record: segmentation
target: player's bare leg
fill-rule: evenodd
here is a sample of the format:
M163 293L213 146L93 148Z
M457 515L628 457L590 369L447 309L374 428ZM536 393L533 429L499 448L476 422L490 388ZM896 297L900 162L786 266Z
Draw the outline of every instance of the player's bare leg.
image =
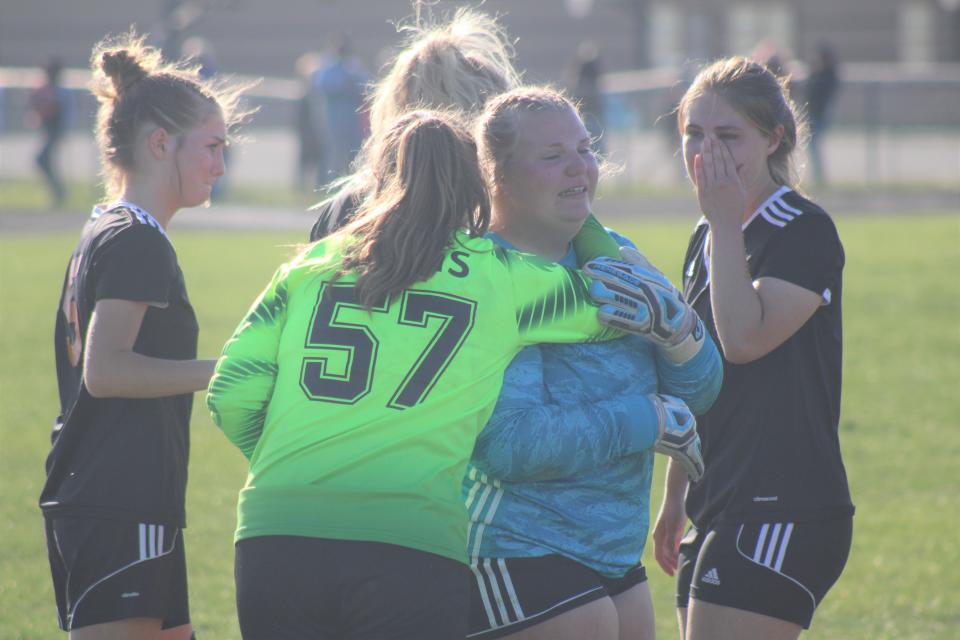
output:
M619 640L619 620L616 606L611 598L605 597L588 603L522 631L505 637L505 640Z
M629 589L612 597L619 619L619 640L655 640L655 616L649 582L645 581L636 585Z
M193 633L192 625L188 624L164 630L162 628L162 620L154 618L133 618L113 622L91 625L70 631L69 640L191 640Z
M691 598L686 636L686 640L796 640L802 631L802 627L796 624L761 614L718 605Z

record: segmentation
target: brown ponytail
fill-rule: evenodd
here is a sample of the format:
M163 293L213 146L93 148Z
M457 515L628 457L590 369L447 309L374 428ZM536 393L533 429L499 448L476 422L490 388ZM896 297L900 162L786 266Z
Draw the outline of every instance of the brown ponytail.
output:
M137 82L148 76L148 73L132 53L132 51L124 50L104 51L101 58L101 67L104 74L112 81L115 96L119 96L127 92Z
M374 142L370 168L374 182L374 191L361 207L354 222L346 227L346 233L356 238L346 251L342 273L354 269L359 275L357 283L359 300L368 308L390 299L412 284L426 279L436 272L456 232L462 229L475 236L487 232L490 216L489 198L478 164L476 147L470 135L456 115L434 111L413 111L401 117Z

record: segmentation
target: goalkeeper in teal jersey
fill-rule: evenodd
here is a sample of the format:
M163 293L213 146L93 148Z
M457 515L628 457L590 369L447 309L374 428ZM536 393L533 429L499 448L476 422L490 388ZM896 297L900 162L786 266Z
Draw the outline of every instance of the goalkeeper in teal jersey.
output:
M584 269L612 289L601 314L612 323L633 326L642 334L596 344L547 344L526 346L510 363L494 413L478 439L462 489L470 515L468 549L473 573L469 638L532 637L555 640L653 638L654 628L652 599L641 558L647 536L654 451L670 454L695 480L703 471L693 414L707 410L720 389L723 361L696 314L662 275L633 250L631 241L607 231L589 215L599 172L588 132L573 105L561 94L546 88L524 87L491 99L481 119L477 137L481 153L495 164L490 237L502 246L523 249L568 266L598 255L620 255L622 244L633 265L593 262ZM631 297L645 300L639 307L625 303ZM610 278L628 270L631 278Z
M459 489L476 436L491 415L508 362L525 344L605 340L623 335L602 325L588 295L588 282L580 273L535 257L504 250L480 235L489 223L489 205L472 138L449 116L420 111L400 118L384 135L370 156L378 186L352 224L283 265L224 348L206 398L215 422L251 462L238 507L236 574L240 623L244 638L463 637L466 633L469 581L466 559L467 515Z

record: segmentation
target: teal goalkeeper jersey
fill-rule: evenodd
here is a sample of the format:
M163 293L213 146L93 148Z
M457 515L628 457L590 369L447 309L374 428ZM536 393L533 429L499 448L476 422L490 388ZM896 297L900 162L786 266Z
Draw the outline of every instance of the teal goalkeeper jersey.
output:
M467 514L459 488L477 436L494 408L507 364L524 345L545 342L578 342L611 339L622 335L601 326L587 294L587 281L577 272L533 256L501 249L489 240L458 234L436 274L368 312L357 303L353 275L334 278L342 259L342 234L324 240L281 268L225 346L206 398L215 422L250 461L249 475L239 498L237 539L269 535L289 535L384 542L423 550L466 562Z

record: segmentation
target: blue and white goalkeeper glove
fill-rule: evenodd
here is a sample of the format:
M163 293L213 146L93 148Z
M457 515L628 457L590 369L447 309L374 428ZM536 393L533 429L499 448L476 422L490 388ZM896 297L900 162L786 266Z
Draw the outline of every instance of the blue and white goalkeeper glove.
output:
M704 470L700 439L696 429L696 419L684 401L673 396L662 394L650 394L648 397L655 407L658 417L658 433L652 448L657 452L668 455L682 467L692 481L696 482L702 477Z
M600 304L599 317L602 323L617 329L646 336L658 346L667 358L676 363L686 362L699 352L704 342L704 327L699 317L669 280L637 251L629 247L620 247L622 261L604 257L589 261L583 268L584 274L593 279L589 292L593 300Z

